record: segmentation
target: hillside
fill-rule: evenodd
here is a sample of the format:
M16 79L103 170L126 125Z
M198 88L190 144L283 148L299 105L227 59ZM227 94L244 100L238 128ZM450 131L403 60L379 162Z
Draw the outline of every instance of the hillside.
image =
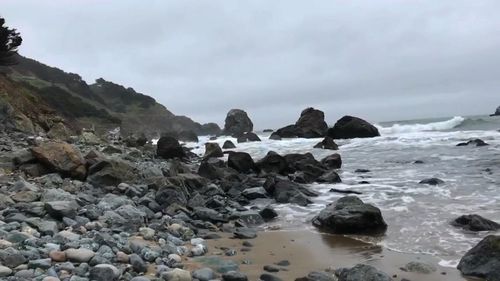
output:
M143 132L149 135L156 135L166 132L176 132L190 130L200 135L219 133L213 123L202 125L184 116L177 116L151 97L136 91L103 79L97 79L94 84L88 84L77 74L65 72L55 67L51 67L31 59L19 56L17 65L0 68L0 119L3 127L13 129L31 132L48 131L56 124L62 122L68 128L76 132L84 128L95 128L97 132L103 133L119 126L124 135Z

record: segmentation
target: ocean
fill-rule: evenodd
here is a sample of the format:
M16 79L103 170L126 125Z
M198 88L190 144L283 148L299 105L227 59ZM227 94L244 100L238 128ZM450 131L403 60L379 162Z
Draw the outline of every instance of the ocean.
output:
M385 236L377 238L355 237L358 239L383 246L391 250L406 253L431 255L441 259L440 265L454 267L465 252L491 232L470 232L450 226L450 221L463 214L477 214L500 223L500 117L480 116L458 117L384 122L376 125L381 133L380 137L364 139L336 140L340 151L323 150L312 147L322 139L286 139L278 141L268 139L270 133L258 133L263 142L240 143L235 150L247 152L257 161L272 150L280 154L311 152L318 161L327 155L337 152L342 156L343 165L339 173L343 182L339 184L309 184L310 189L320 192L320 196L312 199L314 203L306 207L288 204L273 204L279 214L279 219L264 226L269 228L317 230L311 225L311 219L328 204L345 195L328 191L332 188L362 192L359 196L362 200L380 208L389 227ZM470 140L478 137L491 145L482 147L468 146L456 147L458 143ZM199 143L189 143L195 153L202 155L208 138L202 137ZM422 179L436 177L441 179L446 183L436 186L418 184ZM236 143L236 139L229 137L220 137L215 141L222 145L228 139ZM356 173L355 169L369 169L368 173ZM263 205L270 203L264 200L254 204Z

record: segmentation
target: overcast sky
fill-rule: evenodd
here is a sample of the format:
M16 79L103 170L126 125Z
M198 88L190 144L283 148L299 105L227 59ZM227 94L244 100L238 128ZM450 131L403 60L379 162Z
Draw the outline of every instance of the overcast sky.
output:
M6 18L7 24L21 31L24 41L19 53L67 71L78 73L89 83L101 77L152 96L174 113L188 116L199 122L216 122L222 125L227 111L232 108L246 109L257 128L277 127L295 122L303 108L311 106L324 110L329 125L346 113L375 121L490 113L500 104L500 1L463 1L459 0L401 1L342 1L208 0L149 1L101 0L1 0L0 15Z

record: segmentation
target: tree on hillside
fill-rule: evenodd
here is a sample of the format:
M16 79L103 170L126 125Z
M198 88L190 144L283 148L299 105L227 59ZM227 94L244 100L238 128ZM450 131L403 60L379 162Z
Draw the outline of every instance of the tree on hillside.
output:
M12 65L16 63L15 56L17 53L17 48L22 44L22 39L19 32L16 31L16 29L11 29L4 25L5 23L5 19L0 17L0 66Z

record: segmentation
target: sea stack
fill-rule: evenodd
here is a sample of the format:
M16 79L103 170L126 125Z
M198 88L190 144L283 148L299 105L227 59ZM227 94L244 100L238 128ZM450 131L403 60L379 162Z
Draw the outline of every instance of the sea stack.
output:
M274 132L271 136L275 137L278 136L282 138L315 138L324 137L328 129L327 124L324 119L324 112L314 108L310 107L303 110L299 118L295 124L284 127Z
M228 113L225 120L224 133L228 135L236 136L237 137L242 135L247 132L252 132L253 128L253 124L251 120L248 116L246 112L240 109L231 109Z
M340 139L363 138L367 138L381 136L377 128L368 122L360 118L351 116L344 116L336 122L335 126L328 130L327 135L334 139Z
M494 114L489 115L491 116L500 116L500 106L498 106Z

